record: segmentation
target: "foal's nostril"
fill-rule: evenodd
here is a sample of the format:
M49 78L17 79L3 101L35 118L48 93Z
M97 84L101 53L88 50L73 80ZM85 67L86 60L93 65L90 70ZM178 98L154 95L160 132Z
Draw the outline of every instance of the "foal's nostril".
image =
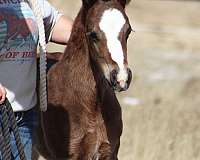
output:
M110 80L113 86L116 86L117 84L117 73L118 73L116 69L114 69L111 73Z

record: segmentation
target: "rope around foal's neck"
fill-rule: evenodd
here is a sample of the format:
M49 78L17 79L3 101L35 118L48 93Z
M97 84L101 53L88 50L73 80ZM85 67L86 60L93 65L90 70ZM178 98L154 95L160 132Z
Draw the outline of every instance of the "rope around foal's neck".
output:
M35 16L36 18L37 23L39 31L39 35L40 53L40 87L40 91L39 89L40 95L40 107L42 111L46 111L47 109L47 99L46 82L46 62L46 45L45 34L43 18L42 11L40 6L38 0L28 0Z

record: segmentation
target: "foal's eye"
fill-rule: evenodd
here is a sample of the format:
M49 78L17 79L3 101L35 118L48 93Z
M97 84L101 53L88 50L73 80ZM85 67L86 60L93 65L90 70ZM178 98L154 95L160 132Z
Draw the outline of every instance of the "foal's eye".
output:
M94 32L90 32L89 35L90 37L94 42L98 42L99 40L99 39L96 32L92 31Z

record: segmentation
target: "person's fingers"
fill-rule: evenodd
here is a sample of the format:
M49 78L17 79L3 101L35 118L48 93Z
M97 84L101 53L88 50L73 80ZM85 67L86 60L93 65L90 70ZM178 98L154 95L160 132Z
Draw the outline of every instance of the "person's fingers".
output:
M1 84L0 87L0 104L1 104L5 101L6 95L6 90Z

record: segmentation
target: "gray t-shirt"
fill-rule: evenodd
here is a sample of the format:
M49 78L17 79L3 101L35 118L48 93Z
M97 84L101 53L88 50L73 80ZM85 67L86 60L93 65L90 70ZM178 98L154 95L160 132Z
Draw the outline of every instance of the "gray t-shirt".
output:
M0 1L0 83L5 87L7 91L7 97L11 103L14 111L23 111L28 110L35 106L37 102L36 89L36 54L38 39L38 30L34 15L28 3L24 0L10 0L8 1ZM46 39L48 39L54 25L60 16L59 12L54 8L45 0L39 0L39 2L43 11L43 17L45 25Z

